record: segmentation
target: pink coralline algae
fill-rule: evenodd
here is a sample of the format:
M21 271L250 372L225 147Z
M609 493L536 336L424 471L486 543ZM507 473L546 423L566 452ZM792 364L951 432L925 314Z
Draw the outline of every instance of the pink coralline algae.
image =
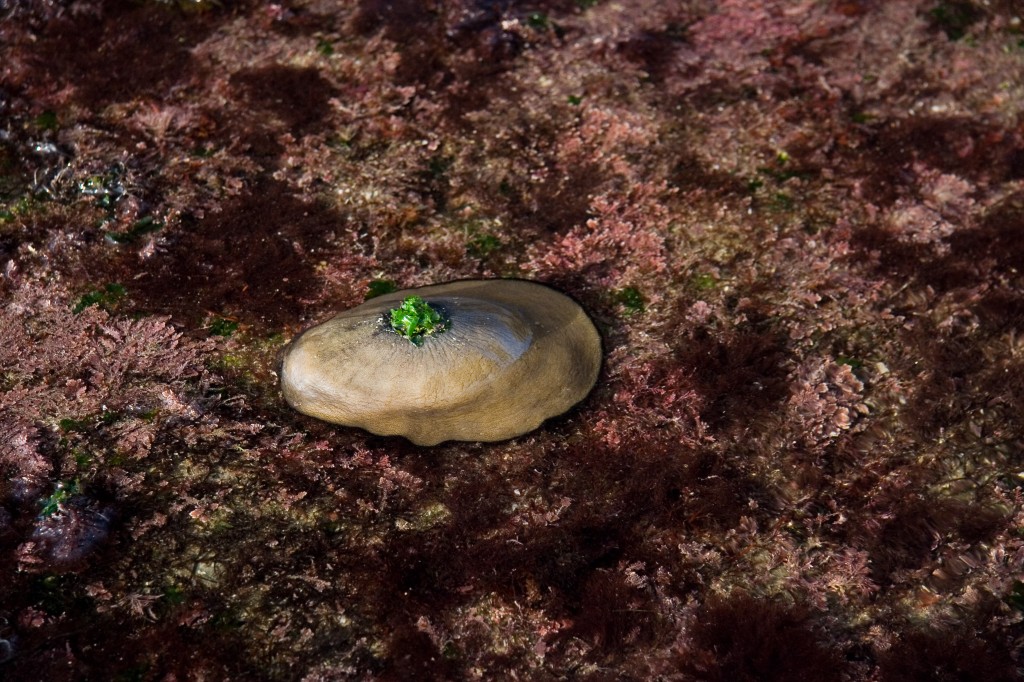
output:
M0 2L0 677L13 682L86 678L176 680L502 679L819 680L1019 679L1024 660L1024 442L1024 54L1020 3L970 0L662 2L651 0L169 2ZM600 334L604 359L585 401L534 430L500 442L448 441L431 448L310 418L290 409L280 390L278 354L317 321L404 289L472 279L539 281L578 301Z

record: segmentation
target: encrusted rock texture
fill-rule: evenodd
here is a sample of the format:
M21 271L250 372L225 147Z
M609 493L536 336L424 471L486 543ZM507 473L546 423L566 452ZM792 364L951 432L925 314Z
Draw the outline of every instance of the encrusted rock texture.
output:
M708 0L194 1L0 0L0 677L6 680L873 680L1016 680L1024 665L1024 7L1009 0ZM573 295L596 319L607 353L597 388L576 409L511 442L423 447L307 419L283 405L274 366L283 344L304 328L379 292L470 277L525 277Z

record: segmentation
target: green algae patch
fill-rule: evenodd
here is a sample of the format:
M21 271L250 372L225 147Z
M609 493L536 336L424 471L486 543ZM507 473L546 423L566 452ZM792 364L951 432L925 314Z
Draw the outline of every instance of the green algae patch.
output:
M135 243L140 240L143 236L160 231L164 227L163 223L150 216L147 216L134 223L130 229L124 232L107 232L105 235L106 239L112 243L120 245Z
M213 319L209 325L209 335L214 336L229 337L237 331L239 327L239 322L228 319L219 317Z
M691 281L694 288L699 291L709 291L715 289L718 285L718 280L714 275L704 273L694 275Z
M422 344L425 338L430 335L442 333L447 330L450 323L439 309L418 296L407 296L400 306L390 311L389 318L392 330L418 346Z
M478 233L471 238L467 245L467 254L475 258L482 259L489 257L497 251L504 245L501 239L494 235L489 233Z
M74 495L78 493L80 488L79 482L77 480L66 482L58 482L52 494L44 500L40 512L40 517L45 518L49 517L58 512L67 501Z
M98 306L108 311L117 306L127 295L127 291L125 287L117 283L111 283L106 285L101 289L94 289L87 292L80 297L72 307L73 313L78 314L92 306Z
M643 294L640 289L634 286L628 286L613 292L613 297L616 303L622 307L624 312L628 316L635 315L644 312L646 308L646 298Z
M374 279L369 282L365 299L368 300L383 295L391 293L397 290L397 286L394 281L387 279Z
M52 110L46 110L36 116L33 122L37 129L51 131L56 130L59 126L59 120L57 114Z

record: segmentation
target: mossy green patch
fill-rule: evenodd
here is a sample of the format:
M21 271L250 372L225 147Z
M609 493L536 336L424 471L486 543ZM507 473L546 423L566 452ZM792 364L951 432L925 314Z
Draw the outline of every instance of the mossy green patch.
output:
M0 223L5 223L14 221L20 216L25 216L40 208L45 203L42 198L36 197L30 194L22 194L22 195L14 197L7 203L0 203ZM7 195L6 188L0 187L0 191Z
M503 242L497 237L488 233L481 233L472 237L467 245L467 252L470 256L480 259L486 258L501 248Z
M87 429L89 423L84 420L69 418L64 418L59 420L58 425L61 431L68 432L74 432L83 431Z
M94 460L93 456L83 451L76 449L71 451L77 467L81 469L90 465Z
M547 15L541 12L532 12L527 17L527 24L532 28L539 30L547 30L550 26L550 22Z
M420 297L416 296L407 296L399 307L390 311L389 319L392 330L416 345L421 345L427 336L446 331L448 323L441 311Z
M96 305L104 309L109 310L115 307L127 294L125 287L117 283L111 283L106 285L101 289L94 289L87 292L80 297L71 308L76 315L82 312L87 308Z
M219 317L213 319L209 325L209 334L212 336L230 337L234 332L238 330L239 322Z
M391 293L397 290L397 286L394 281L386 279L376 279L369 282L366 296L366 300L385 294Z
M1024 582L1018 580L1013 583L1012 591L1005 597L1006 604L1018 612L1024 613Z
M150 216L147 216L135 222L129 230L125 232L106 232L106 239L115 244L128 244L136 241L143 236L152 233L159 231L163 227L163 223Z
M59 125L58 115L53 110L46 110L36 116L33 122L38 129L43 130L56 130Z
M614 292L614 299L622 307L627 315L633 315L641 313L646 309L646 299L638 287L628 286Z
M334 48L332 42L322 38L317 41L315 48L316 52L322 56L327 57L334 55Z
M700 291L707 291L716 288L718 281L713 275L705 273L694 275L692 281L695 288Z
M58 421L58 428L65 433L86 432L96 427L105 425L108 426L122 420L125 415L120 412L111 410L103 409L99 415L94 417L72 418L63 418Z
M78 493L80 489L79 483L76 479L75 481L61 482L57 483L53 492L48 498L43 501L42 508L39 515L43 518L47 518L58 512L63 504L72 496Z
M182 604L185 602L186 596L184 588L176 584L171 584L166 587L163 592L163 597L166 603L170 606L177 606Z

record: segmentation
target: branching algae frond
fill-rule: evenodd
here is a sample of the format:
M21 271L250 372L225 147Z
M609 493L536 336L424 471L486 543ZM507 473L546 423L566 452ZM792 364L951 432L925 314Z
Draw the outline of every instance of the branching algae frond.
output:
M422 344L426 336L446 331L450 324L444 315L435 307L428 303L418 296L408 296L402 302L401 306L390 311L390 322L392 330L418 346Z

